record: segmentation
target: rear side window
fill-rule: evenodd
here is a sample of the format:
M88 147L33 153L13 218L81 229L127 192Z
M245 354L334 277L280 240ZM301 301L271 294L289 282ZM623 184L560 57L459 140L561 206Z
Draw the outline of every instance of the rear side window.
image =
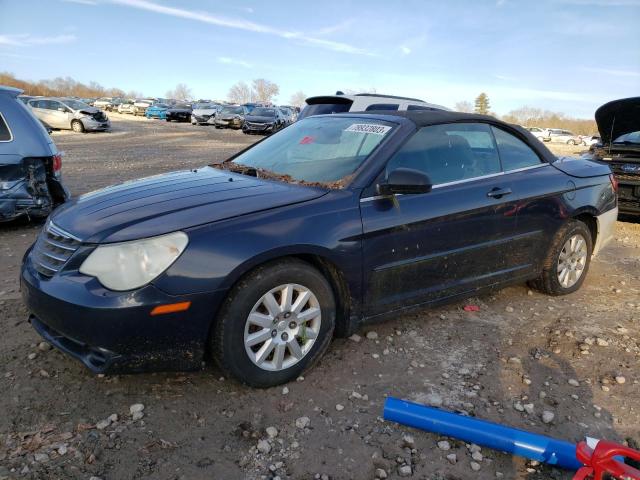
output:
M457 123L424 127L414 134L404 146L392 157L387 166L387 173L397 168L410 168L420 170L427 174L434 185L471 179L501 172L500 162L491 131L489 126L484 124Z
M12 135L6 122L4 117L0 111L0 142L8 142L12 140Z
M307 105L303 110L300 115L300 119L305 118L309 116L316 115L330 114L348 112L351 106L351 103L321 103L317 104Z
M366 111L397 111L400 105L396 104L373 104L368 106L365 110Z
M511 134L492 126L492 128L498 148L504 171L508 171L523 168L539 165L542 163L537 154L525 143Z

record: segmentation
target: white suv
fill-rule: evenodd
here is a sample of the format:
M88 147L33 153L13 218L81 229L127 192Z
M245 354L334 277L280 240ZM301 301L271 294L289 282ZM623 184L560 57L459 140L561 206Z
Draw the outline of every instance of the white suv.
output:
M422 100L411 98L395 96L363 93L352 95L346 95L341 92L337 92L336 95L320 96L310 97L306 99L306 105L298 116L298 120L314 115L341 113L353 111L377 111L434 110L450 110L444 106L428 103Z

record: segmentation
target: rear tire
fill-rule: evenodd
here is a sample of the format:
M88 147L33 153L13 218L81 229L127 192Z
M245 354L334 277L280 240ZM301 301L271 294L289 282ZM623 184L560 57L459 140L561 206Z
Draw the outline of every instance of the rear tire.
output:
M83 133L86 131L85 130L84 126L80 120L72 120L71 124L71 128L74 132L79 133Z
M248 385L265 388L284 383L296 378L315 363L327 349L334 331L336 306L332 288L324 276L316 269L307 263L296 259L287 259L272 262L257 268L241 279L229 294L222 307L215 324L211 339L211 351L215 361L225 373Z
M593 243L590 230L583 222L576 220L569 220L556 234L553 240L544 263L541 275L536 279L528 283L531 287L550 295L558 296L575 292L580 288L586 277L590 265Z

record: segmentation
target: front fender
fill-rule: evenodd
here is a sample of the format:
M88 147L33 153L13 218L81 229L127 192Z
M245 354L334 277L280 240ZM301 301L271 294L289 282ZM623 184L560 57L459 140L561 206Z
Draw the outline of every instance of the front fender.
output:
M263 212L243 216L187 230L189 245L183 254L154 284L165 292L176 295L212 291L227 290L233 286L240 277L259 265L274 259L292 255L315 255L329 261L340 270L354 298L360 298L361 268L361 242L362 230L357 193L346 190L336 190L320 198Z

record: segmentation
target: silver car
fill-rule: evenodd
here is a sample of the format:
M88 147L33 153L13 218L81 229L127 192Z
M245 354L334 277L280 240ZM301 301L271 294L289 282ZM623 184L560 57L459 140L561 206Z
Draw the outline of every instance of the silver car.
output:
M65 98L59 98L41 97L29 100L28 104L31 108L36 116L47 126L53 129L70 129L76 132L95 131L106 130L110 129L111 124L106 114L98 108L92 107L81 101L75 99Z
M564 143L570 145L578 145L582 143L582 139L577 135L567 130L559 129L549 129L549 141L553 143Z

